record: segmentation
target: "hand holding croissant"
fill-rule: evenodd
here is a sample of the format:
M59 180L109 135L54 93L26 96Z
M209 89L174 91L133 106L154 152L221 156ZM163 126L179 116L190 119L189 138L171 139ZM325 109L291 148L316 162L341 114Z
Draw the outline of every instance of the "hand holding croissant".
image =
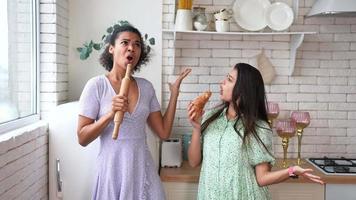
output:
M194 121L195 120L201 116L205 105L208 101L211 96L212 93L209 91L205 91L205 92L196 98L192 103L195 113Z

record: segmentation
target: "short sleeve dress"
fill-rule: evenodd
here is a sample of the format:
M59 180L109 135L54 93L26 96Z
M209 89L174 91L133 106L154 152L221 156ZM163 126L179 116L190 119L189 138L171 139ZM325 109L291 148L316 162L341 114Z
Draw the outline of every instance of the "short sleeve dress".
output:
M258 143L256 139L252 138L248 144L244 147L242 145L242 140L234 129L235 120L228 120L226 116L226 107L219 117L209 125L203 134L203 157L199 183L198 196L198 200L267 200L271 199L267 187L261 187L257 184L254 168L259 163L267 162L273 165L275 161L274 157L268 153L264 147ZM257 133L267 148L269 152L272 152L272 133L267 123L263 122L258 122ZM240 120L237 123L237 129L241 134L245 131ZM209 111L205 116L210 116L213 111Z
M119 135L117 140L113 140L111 136L113 131L114 123L113 121L105 128L100 136L100 149L97 158L97 173L95 177L92 199L95 200L161 200L165 199L164 191L157 171L146 142L146 138L145 127L148 115L152 112L159 111L160 107L152 84L148 81L142 78L134 78L139 88L139 97L134 111L131 113L126 112L122 123L119 130ZM109 81L105 75L100 75L89 80L82 93L79 102L79 114L92 119L97 120L110 111L111 107L112 97L116 94Z

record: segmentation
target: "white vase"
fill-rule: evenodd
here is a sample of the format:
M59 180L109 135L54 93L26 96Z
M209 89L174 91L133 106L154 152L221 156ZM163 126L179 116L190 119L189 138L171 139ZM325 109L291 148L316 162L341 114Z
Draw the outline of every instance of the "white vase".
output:
M215 27L217 32L229 32L229 22L226 20L216 20L215 23Z
M193 30L192 19L192 15L191 10L182 9L178 9L176 14L175 29L176 30L180 31Z

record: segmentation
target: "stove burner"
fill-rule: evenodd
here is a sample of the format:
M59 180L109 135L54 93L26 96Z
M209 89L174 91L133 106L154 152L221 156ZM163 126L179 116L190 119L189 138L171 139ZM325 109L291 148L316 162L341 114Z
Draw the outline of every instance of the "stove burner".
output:
M326 174L331 175L356 175L356 159L350 159L342 157L340 158L329 158L324 156L323 158L309 158L308 161Z
M350 172L350 168L349 167L341 166L334 166L334 172L337 173L349 173Z

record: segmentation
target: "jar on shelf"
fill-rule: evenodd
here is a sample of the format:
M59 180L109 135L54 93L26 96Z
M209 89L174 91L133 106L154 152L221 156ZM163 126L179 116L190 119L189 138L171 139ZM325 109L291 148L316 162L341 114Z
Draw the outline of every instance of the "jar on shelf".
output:
M193 24L194 28L198 31L203 31L207 28L208 24L208 22L207 18L205 14L205 8L203 7L193 7Z

